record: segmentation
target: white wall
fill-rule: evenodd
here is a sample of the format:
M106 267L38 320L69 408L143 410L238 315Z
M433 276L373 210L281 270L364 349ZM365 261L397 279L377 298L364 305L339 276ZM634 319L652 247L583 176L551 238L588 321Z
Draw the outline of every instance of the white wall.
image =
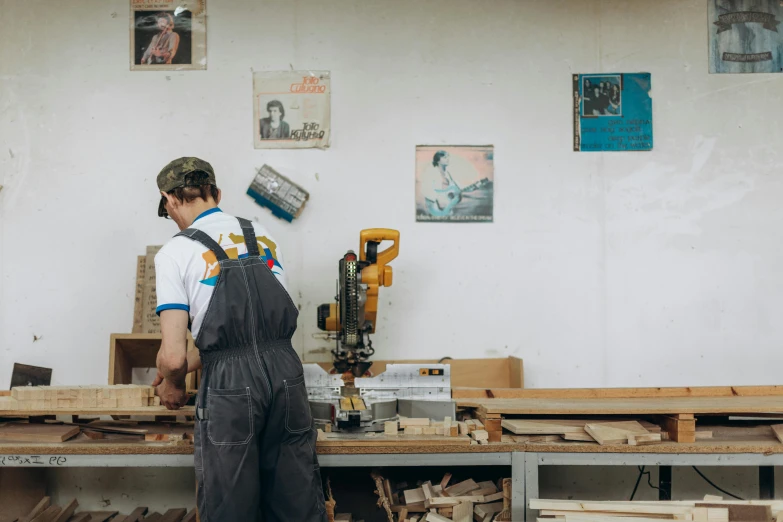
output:
M170 159L197 154L215 165L226 211L267 222L285 250L293 297L303 307L295 346L310 361L328 344L314 339L316 306L333 298L338 257L357 245L359 229L379 226L401 229L401 256L394 262L395 286L382 290L377 358L519 356L525 359L527 386L701 385L779 383L783 322L777 320L783 304L780 117L783 112L783 75L708 76L706 2L702 0L629 1L625 0L393 0L211 0L208 13L208 72L129 72L128 67L128 2L124 0L0 0L0 185L0 387L7 387L13 361L54 367L54 383L105 382L109 334L131 329L136 256L175 233L174 225L156 217L155 175ZM570 73L652 72L655 133L653 153L571 153ZM252 149L251 71L291 69L330 69L333 80L333 147L327 151L262 151ZM494 224L415 224L413 167L415 144L495 144L496 210ZM255 169L265 162L289 172L312 193L304 216L291 226L275 219L244 195Z

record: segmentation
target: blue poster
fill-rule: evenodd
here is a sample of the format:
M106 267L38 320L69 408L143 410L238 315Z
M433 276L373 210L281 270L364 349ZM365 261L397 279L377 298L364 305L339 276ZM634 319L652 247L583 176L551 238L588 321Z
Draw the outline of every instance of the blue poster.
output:
M783 73L783 36L779 27L783 18L783 2L779 0L709 0L708 9L710 53L709 58L710 73Z
M650 96L651 78L649 73L606 73L573 75L574 151L650 151L653 147L652 100Z

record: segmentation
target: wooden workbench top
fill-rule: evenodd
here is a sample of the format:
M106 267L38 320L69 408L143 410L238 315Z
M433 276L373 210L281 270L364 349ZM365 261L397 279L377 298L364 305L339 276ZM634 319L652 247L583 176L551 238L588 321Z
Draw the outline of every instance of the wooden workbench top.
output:
M319 455L355 454L423 454L446 453L498 453L521 452L556 453L612 453L627 454L631 453L644 454L656 453L665 454L734 454L741 453L764 454L783 454L783 444L770 440L736 441L706 440L691 444L675 443L665 443L646 446L613 445L605 446L583 443L550 443L498 444L461 446L447 445L414 445L381 447L342 446L316 447ZM85 442L76 440L62 443L0 443L0 455L155 455L187 455L193 453L193 445L180 446L167 443L139 442L113 442L95 441Z

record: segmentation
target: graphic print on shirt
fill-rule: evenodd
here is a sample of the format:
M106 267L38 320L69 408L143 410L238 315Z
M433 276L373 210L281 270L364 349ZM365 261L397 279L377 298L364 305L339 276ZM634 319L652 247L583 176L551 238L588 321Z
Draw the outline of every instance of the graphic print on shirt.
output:
M283 268L278 260L276 251L277 245L265 236L257 236L258 246L261 258L275 275L279 275L279 272L275 270L276 267ZM206 264L203 277L199 282L209 286L215 286L217 282L220 271L220 265L215 255L210 249L201 254ZM239 250L239 246L245 247L244 236L231 233L227 235L231 243L223 243L224 235L220 234L218 242L230 259L242 259L248 257L247 251L240 255Z

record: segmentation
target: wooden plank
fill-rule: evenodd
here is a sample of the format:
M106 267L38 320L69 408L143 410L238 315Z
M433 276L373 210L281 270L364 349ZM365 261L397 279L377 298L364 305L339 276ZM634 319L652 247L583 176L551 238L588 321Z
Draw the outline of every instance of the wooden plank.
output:
M163 406L146 406L144 407L130 408L126 407L114 408L107 408L103 407L93 408L80 408L74 407L54 409L26 410L0 410L0 417L29 416L69 415L86 416L113 415L122 416L182 416L195 417L194 406L187 406L183 407L178 410L169 410Z
M80 431L78 427L44 424L7 423L0 426L0 440L5 441L40 442L63 442L78 435Z
M502 419L502 428L509 430L514 434L521 435L546 434L561 435L569 433L585 433L584 427L586 423L583 421L563 421L561 424L556 421L548 420L506 419Z
M512 356L508 356L509 376L509 387L513 389L524 389L524 366L523 359Z
M78 514L77 514L70 518L68 522L93 522L94 520L88 512L83 512Z
M429 512L431 513L427 513L425 521L429 522L452 522L452 520L443 516L439 515L440 514Z
M772 511L770 505L750 505L734 504L726 506L718 503L696 503L696 508L706 508L709 510L717 508L722 509L724 508L728 510L728 519L732 522L763 522L772 520Z
M424 502L426 497L425 496L422 487L414 489L406 490L403 493L406 504L409 505L417 503Z
M87 511L89 512L79 513L79 515L88 514L90 522L105 522L113 517L119 513L116 511Z
M556 389L522 389L511 387L499 387L483 388L452 385L452 398L458 400L459 406L462 399L608 399L643 398L696 397L737 397L778 396L783 394L783 386L738 386L645 388L578 388Z
M589 502L582 501L539 499L530 499L529 504L530 509L535 510L580 511L597 511L611 513L634 513L664 515L677 515L688 514L692 508L688 505L669 502L662 503L644 502L589 501Z
M429 482L425 482L422 486L422 490L425 498L425 508L429 509L430 508L426 505L428 500L432 499L435 496L432 490L432 486Z
M78 506L78 503L76 499L74 499L66 505L62 510L58 516L54 520L54 522L67 522L69 518L71 518L75 511Z
M33 519L33 522L51 522L58 516L62 509L56 506L55 506L51 506L42 513Z
M751 397L735 396L729 397L646 398L614 399L494 399L482 400L476 404L481 414L546 415L649 415L758 413L783 413L783 396L755 396Z
M39 502L25 517L20 518L19 522L30 522L36 517L42 513L51 506L51 501L50 497L43 497Z
M196 522L197 518L197 510L198 509L194 508L192 510L188 512L182 520L181 522ZM147 520L146 518L145 521Z
M162 515L159 513L155 512L150 515L147 516L144 520L144 522L158 522L162 519ZM183 518L183 522L186 520L184 519Z
M183 508L179 508L177 509L170 509L164 513L162 519L161 517L161 522L181 522L181 519L187 514L187 510Z
M156 283L155 264L154 260L155 256L162 247L162 245L158 246L147 246L145 264L144 282L142 300L142 333L160 333L160 320L155 310L157 306Z

